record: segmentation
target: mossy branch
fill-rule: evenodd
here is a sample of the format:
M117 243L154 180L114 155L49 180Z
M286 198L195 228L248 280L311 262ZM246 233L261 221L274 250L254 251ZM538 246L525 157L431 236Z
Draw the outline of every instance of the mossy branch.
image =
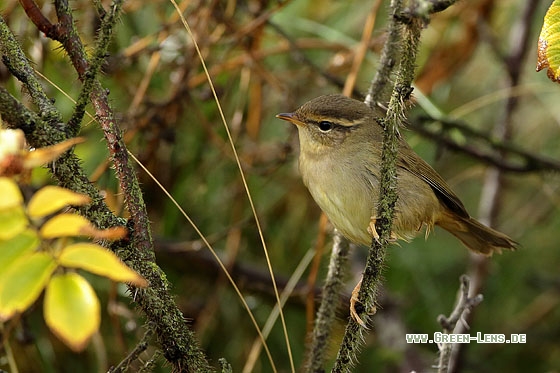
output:
M129 161L127 150L113 112L108 103L107 93L95 77L96 73L86 78L89 64L83 45L74 26L72 12L66 0L59 0L55 2L59 23L53 26L40 12L32 0L21 0L27 13L40 30L52 38L61 42L82 81L90 81L92 85L91 94L88 94L89 88L82 90L83 96L90 96L98 121L102 127L131 219L127 224L125 220L114 215L106 205L98 190L89 181L76 156L69 152L60 157L50 168L58 184L75 191L89 195L93 203L79 211L99 227L104 228L126 224L130 232L130 239L113 243L112 250L149 281L150 286L143 290L130 288L136 302L148 320L154 323L157 337L164 355L176 372L205 372L211 369L192 332L169 291L169 285L164 274L155 262L149 221L142 195L134 169ZM0 87L0 110L3 119L9 127L22 129L31 145L38 148L62 141L70 135L63 126L60 113L44 93L34 74L29 62L4 21L0 16L0 42L2 58L14 76L24 84L39 108L39 115L35 114L20 103L4 89ZM108 30L101 31L101 35L110 35L120 7L113 5L114 15ZM77 108L73 117L79 119L82 108ZM103 48L98 48L97 53L102 61Z
M334 241L326 278L322 291L321 302L317 313L309 347L305 372L316 372L321 371L324 363L326 350L331 333L331 328L335 321L337 304L339 304L339 294L343 284L342 280L348 259L349 245L348 241L337 232L334 234Z
M2 61L8 69L10 73L23 83L33 102L37 107L39 112L39 116L54 126L62 122L62 116L58 111L44 91L42 86L38 80L32 67L16 39L7 25L4 19L0 15L0 50Z
M381 124L385 127L382 155L380 190L380 197L377 214L376 230L380 236L379 240L373 240L366 263L358 299L363 306L357 313L365 320L369 312L375 309L377 293L380 286L385 257L385 251L390 239L395 205L397 201L397 174L396 165L398 157L399 143L399 128L405 120L406 104L412 91L411 85L414 77L415 64L419 43L422 22L417 19L409 19L403 26L401 22L402 2L398 0L392 0L390 12L392 16L389 33L398 33L400 40L390 38L389 42L396 48L398 40L403 49L397 50L400 54L400 62L396 72L395 81L386 117ZM354 320L350 320L345 332L334 367L332 372L346 372L351 370L352 362L356 360L356 353L359 349L362 339L361 335L364 329ZM374 92L367 97L377 97Z
M395 66L398 61L400 48L398 44L401 39L401 29L400 24L394 17L389 23L387 33L387 39L383 47L379 63L379 67L370 85L365 101L366 104L373 108L379 104L388 95L387 88L392 80L392 74ZM394 6L396 2L394 0L391 6L391 11L394 11Z
M90 96L94 88L99 84L96 78L107 55L107 52L111 39L113 28L120 13L122 5L122 0L115 0L112 4L108 13L103 13L101 24L95 51L93 55L86 71L82 76L83 84L82 89L76 102L75 108L71 118L68 122L68 126L74 136L78 134L82 119L85 113L85 109L89 101Z

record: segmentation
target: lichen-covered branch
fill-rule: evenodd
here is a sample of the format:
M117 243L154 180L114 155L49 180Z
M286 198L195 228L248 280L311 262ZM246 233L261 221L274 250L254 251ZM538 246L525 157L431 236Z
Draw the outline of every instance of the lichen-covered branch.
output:
M75 28L71 10L66 0L57 0L55 4L59 21L58 25L52 25L40 13L31 0L22 1L27 12L38 27L50 37L61 42L82 81L92 81L91 94L87 94L89 87L83 90L91 100L99 123L104 131L108 146L131 219L128 223L123 219L115 216L106 205L95 186L90 183L81 166L78 158L70 152L63 155L50 168L59 185L90 196L93 203L78 211L101 228L127 224L130 234L129 239L113 243L111 247L124 261L148 280L150 285L147 289L130 289L134 299L149 321L154 322L156 335L164 355L175 371L198 372L211 371L210 367L183 315L173 300L165 275L155 263L149 220L135 171L130 162L115 115L108 102L107 94L92 72L91 77L86 77L89 65L84 47ZM44 94L34 75L27 59L4 21L0 17L0 42L3 60L17 79L24 83L39 108L39 116L26 108L0 86L0 110L3 119L9 127L23 129L31 146L42 147L62 141L77 130L68 131L60 119L61 115ZM108 35L116 20L119 7L114 5L115 13L107 30L100 35ZM101 61L104 53L102 47L97 49ZM81 109L77 108L74 118L79 119Z
M389 93L387 92L388 86L392 80L392 74L395 66L398 61L400 52L400 48L398 44L401 39L401 29L400 24L395 17L397 13L392 13L392 19L389 23L387 33L387 39L383 47L380 58L380 65L370 85L365 101L372 108L378 105ZM391 13L395 9L392 2L391 7Z
M40 83L36 77L32 67L13 34L8 27L2 16L0 16L0 50L2 61L9 70L11 74L15 76L18 80L22 82L24 86L29 93L33 102L38 108L40 117L45 119L50 125L55 125L62 122L62 117L44 91Z
M122 0L115 0L110 7L110 11L103 16L95 51L85 73L81 76L83 83L82 89L78 98L71 118L68 122L68 126L74 135L78 133L81 121L85 113L85 108L89 101L90 96L94 88L99 89L101 88L96 79L102 65L105 60L110 42L114 25L120 13L122 5Z
M323 287L321 301L316 317L307 358L306 371L311 372L316 372L321 371L324 363L324 359L331 331L336 315L335 313L339 298L339 294L343 284L342 280L344 269L348 260L349 244L338 232L334 236L334 241L329 264L325 283Z
M385 129L383 143L380 188L380 198L377 213L372 212L377 218L376 229L380 236L379 240L373 240L367 260L358 297L358 301L364 306L361 310L357 310L360 317L365 320L371 310L375 310L377 294L380 285L385 256L385 248L389 243L395 205L398 197L397 192L397 179L396 164L398 156L398 147L399 128L404 122L406 110L406 102L410 97L412 90L411 86L414 76L416 56L418 49L422 22L417 19L411 19L402 26L398 16L402 10L402 0L392 0L390 12L392 17L390 29L395 28L400 36L400 60L386 117L382 123ZM362 341L361 334L363 330L354 320L350 320L345 332L333 370L335 372L346 372L351 370L352 362L356 360L356 354ZM392 47L396 47L398 40L391 40ZM372 93L367 96L370 100L378 95Z

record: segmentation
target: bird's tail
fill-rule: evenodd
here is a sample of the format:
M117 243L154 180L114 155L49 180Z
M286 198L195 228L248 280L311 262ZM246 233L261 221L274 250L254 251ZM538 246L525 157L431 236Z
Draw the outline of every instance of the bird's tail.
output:
M506 235L500 232L486 226L474 219L461 217L456 215L440 220L438 224L458 238L466 247L475 252L489 256L491 256L494 252L501 253L502 249L514 250L519 246L516 242Z

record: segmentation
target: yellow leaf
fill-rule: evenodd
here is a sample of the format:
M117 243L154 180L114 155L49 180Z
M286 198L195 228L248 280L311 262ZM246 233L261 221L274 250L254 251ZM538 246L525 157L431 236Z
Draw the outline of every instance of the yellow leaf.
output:
M3 240L11 238L24 230L28 224L28 220L23 209L23 197L17 184L10 178L4 177L0 177L0 239Z
M60 156L63 153L73 146L77 144L86 141L82 138L71 138L55 145L41 148L35 150L27 153L25 156L24 164L25 168L31 168L39 166L54 160Z
M3 273L0 277L0 320L6 320L12 317L14 314L23 312L37 299L56 268L56 263L50 254L43 253L34 253L19 258L7 268L3 269Z
M124 264L116 255L104 248L98 245L89 243L78 243L65 247L58 258L59 264L65 267L80 268L86 270L95 274L107 277L114 281L131 283L138 287L146 287L148 284L146 280L136 272Z
M0 210L11 208L15 206L21 205L23 202L23 197L17 184L11 178L5 177L0 177Z
M91 222L84 217L76 214L68 213L63 213L55 216L47 221L40 229L40 235L44 238L50 238L74 236L87 236L99 239L108 239L113 240L120 239L126 236L128 230L124 227L115 227L102 230L95 228Z
M89 236L97 239L116 240L121 239L127 236L128 231L125 227L121 226L116 226L118 227L114 227L101 230L94 228L94 227L85 234Z
M88 196L74 192L64 188L56 186L45 186L35 193L29 202L27 206L28 213L30 217L42 217L60 210L62 207L70 205L78 206L87 204L91 200Z
M53 217L43 224L40 230L40 235L44 238L50 238L74 236L87 235L87 232L95 229L89 220L82 216L71 213L62 213Z
M28 219L25 213L22 205L17 205L10 208L0 210L0 240L4 240L9 239L15 236L23 231L28 225Z
M540 33L538 42L537 67L537 72L548 67L547 76L553 81L560 82L560 0L555 0L549 8L545 16L543 26Z
M75 273L67 273L54 276L49 283L46 290L44 304L44 315L46 323L53 333L57 336L74 351L78 352L84 349L92 335L98 331L100 324L100 306L99 301L91 285L81 276Z
M35 231L31 229L29 229L7 240L0 240L0 268L5 269L9 267L13 262L22 256L31 253L36 249L40 242Z

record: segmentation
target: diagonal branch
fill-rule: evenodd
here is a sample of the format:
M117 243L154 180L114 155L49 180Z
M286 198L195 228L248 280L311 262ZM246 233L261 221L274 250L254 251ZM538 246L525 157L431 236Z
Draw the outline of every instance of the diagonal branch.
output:
M122 138L122 134L109 103L107 93L96 79L92 87L91 99L97 119L104 133L114 164L119 183L125 197L125 205L131 216L129 224L132 244L120 252L130 266L144 276L151 283L146 292L131 288L137 302L149 320L155 322L157 335L166 359L174 365L176 370L199 371L210 371L208 363L195 338L193 333L187 326L183 316L168 290L169 286L164 274L155 264L155 259L149 219L137 177L129 159L126 146ZM72 31L61 40L81 79L84 80L88 64L85 55L85 49L75 29L71 11L66 0L57 0L55 4L61 25Z
M15 76L18 80L22 82L32 98L34 104L38 107L40 115L43 118L49 123L54 126L62 122L62 117L44 91L34 72L32 67L13 34L8 27L4 19L0 15L0 51L3 62L9 70L11 74Z
M90 78L86 77L89 64L84 48L74 24L72 12L66 0L55 0L59 23L52 27L46 19L40 15L33 3L28 0L25 6L33 21L50 37L61 42L81 80L91 80L92 86L90 97L98 120L103 130L125 200L126 205L131 217L127 225L131 234L129 240L113 243L111 248L129 265L149 281L150 286L143 290L130 287L135 301L148 319L156 325L155 330L164 355L176 371L205 372L211 369L192 332L169 291L169 285L163 272L155 263L149 220L135 171L130 162L120 129L108 101L107 93L95 77L95 72ZM32 97L42 98L36 102L40 105L40 117L24 107L4 89L0 88L0 108L3 118L10 127L23 129L31 145L35 147L41 147L64 140L68 135L58 126L51 125L61 123L61 115L47 99L33 74L33 70L24 56L4 21L0 17L0 44L2 48L2 59L14 67L14 75L32 89ZM115 216L105 204L97 189L90 183L81 166L78 158L69 152L59 158L51 168L54 177L60 185L75 191L87 194L92 198L93 204L79 211L101 228L125 224L124 220ZM116 20L120 7L114 5L112 23ZM108 29L100 33L107 36L111 34L110 29L114 24L107 25ZM104 54L102 45L97 51L101 62ZM79 109L75 118L80 118Z

